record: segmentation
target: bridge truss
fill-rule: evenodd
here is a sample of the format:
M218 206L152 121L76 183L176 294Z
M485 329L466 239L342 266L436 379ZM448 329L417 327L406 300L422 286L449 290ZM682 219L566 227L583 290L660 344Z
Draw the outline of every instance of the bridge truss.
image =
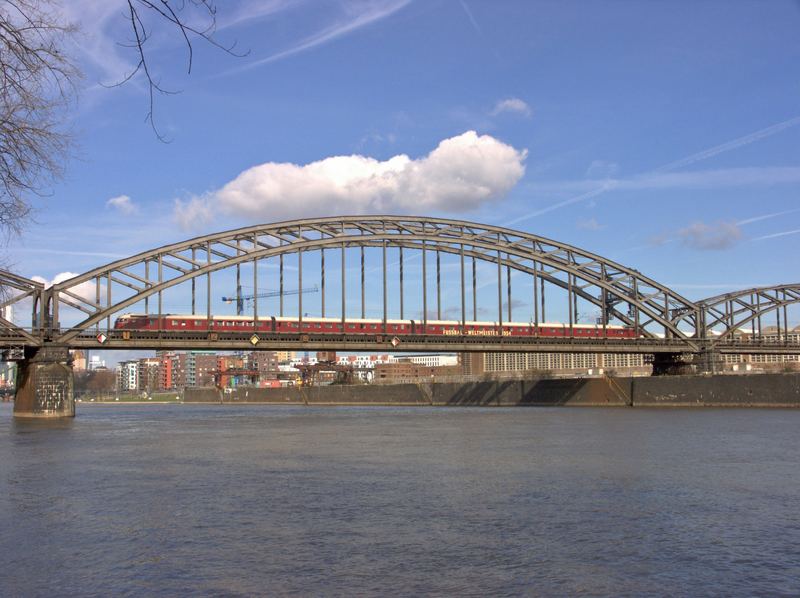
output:
M765 352L761 349L785 345L797 345L797 333L790 330L788 308L792 305L800 304L800 284L785 284L768 287L752 288L711 297L698 302L701 312L701 317L712 345L725 352ZM774 325L768 323L774 319Z
M331 348L371 350L387 349L386 322L391 319L442 320L442 294L457 291L457 313L447 317L464 323L487 318L481 304L487 286L496 288L490 319L499 326L515 320L513 311L520 302L527 304L522 320L534 326L546 322L547 292L556 289L567 301L565 324L571 331L578 322L578 302L590 305L600 314L596 323L605 329L611 322L635 328L642 337L624 342L570 338L566 341L449 338L432 339L420 336L397 350L525 350L651 352L696 352L709 345L729 342L732 331L770 311L783 309L800 298L797 285L748 290L695 303L633 269L581 249L536 235L500 227L457 220L402 216L356 216L307 219L255 226L199 237L147 251L100 267L49 287L5 273L0 280L12 293L0 306L31 304L31 327L20 327L0 318L0 340L8 344L13 340L28 345L96 346L102 331L106 347L242 348L250 335L180 333L163 331L129 334L123 339L113 328L114 316L136 307L153 316L165 315L163 294L177 287L186 289L191 313L212 321L213 302L212 273L234 269L237 287L246 268L255 297L264 281L261 265L271 263L277 273L269 275L269 287L279 287L280 307L270 314L254 299L252 315L285 315L283 296L287 284L302 292L304 282L303 265L314 259L314 284L321 285L321 318L331 314L326 308L326 262L338 264L340 294L336 311L341 319L366 315L367 296L382 301L381 328L372 340L299 335L261 339L272 348ZM446 255L456 269L456 282L443 289L441 257ZM365 251L378 252L380 268L366 268ZM299 292L295 316L300 323L306 315ZM389 279L396 289L389 311ZM419 259L412 272L408 265L412 256Z

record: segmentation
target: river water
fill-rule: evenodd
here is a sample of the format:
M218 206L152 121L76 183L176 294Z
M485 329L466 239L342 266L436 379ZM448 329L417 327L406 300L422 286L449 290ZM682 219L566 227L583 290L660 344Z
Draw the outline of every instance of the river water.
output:
M278 406L78 405L78 418L63 423L14 422L9 403L0 406L0 596L251 595L456 595L461 596L796 595L800 593L800 410L655 410L567 408L325 408Z

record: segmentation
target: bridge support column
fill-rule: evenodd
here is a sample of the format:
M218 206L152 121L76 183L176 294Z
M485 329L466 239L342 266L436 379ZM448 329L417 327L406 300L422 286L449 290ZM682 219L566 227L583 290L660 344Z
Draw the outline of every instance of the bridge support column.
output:
M721 372L724 368L724 362L722 354L718 350L712 349L705 349L695 356L696 367L697 373L708 373L712 374Z
M693 357L691 354L677 353L656 353L653 357L653 370L652 374L655 376L672 375L683 375L695 373L695 368L693 364Z
M22 418L54 418L75 417L75 408L73 389L74 377L67 347L43 347L26 353L26 358L17 364L17 377L14 416Z

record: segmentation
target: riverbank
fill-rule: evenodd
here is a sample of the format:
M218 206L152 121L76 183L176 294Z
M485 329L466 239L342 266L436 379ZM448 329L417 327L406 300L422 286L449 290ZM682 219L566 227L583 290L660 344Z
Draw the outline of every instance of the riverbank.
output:
M331 405L458 406L488 406L499 407L522 406L657 407L800 407L800 374L760 374L754 375L675 376L632 378L540 379L459 383L435 383L384 385L265 388L240 387L226 393L212 387L185 388L182 401L187 403Z

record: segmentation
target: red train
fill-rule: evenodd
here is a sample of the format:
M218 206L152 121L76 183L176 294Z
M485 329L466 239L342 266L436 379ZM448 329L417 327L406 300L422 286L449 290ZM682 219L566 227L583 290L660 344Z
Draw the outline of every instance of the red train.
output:
M346 334L436 335L453 336L534 336L569 337L571 332L577 338L616 338L636 338L635 328L613 325L594 325L576 324L571 328L563 323L539 323L537 327L528 322L509 322L499 325L493 322L466 322L462 330L460 321L446 320L428 320L426 324L418 320L387 320L385 331L381 319L348 319L343 326L340 318L304 318L301 324L296 318L280 317L261 317L255 323L252 317L240 316L213 316L210 324L205 316L165 314L160 317L140 314L123 314L115 322L115 329L125 330L164 331L194 331L283 333Z

